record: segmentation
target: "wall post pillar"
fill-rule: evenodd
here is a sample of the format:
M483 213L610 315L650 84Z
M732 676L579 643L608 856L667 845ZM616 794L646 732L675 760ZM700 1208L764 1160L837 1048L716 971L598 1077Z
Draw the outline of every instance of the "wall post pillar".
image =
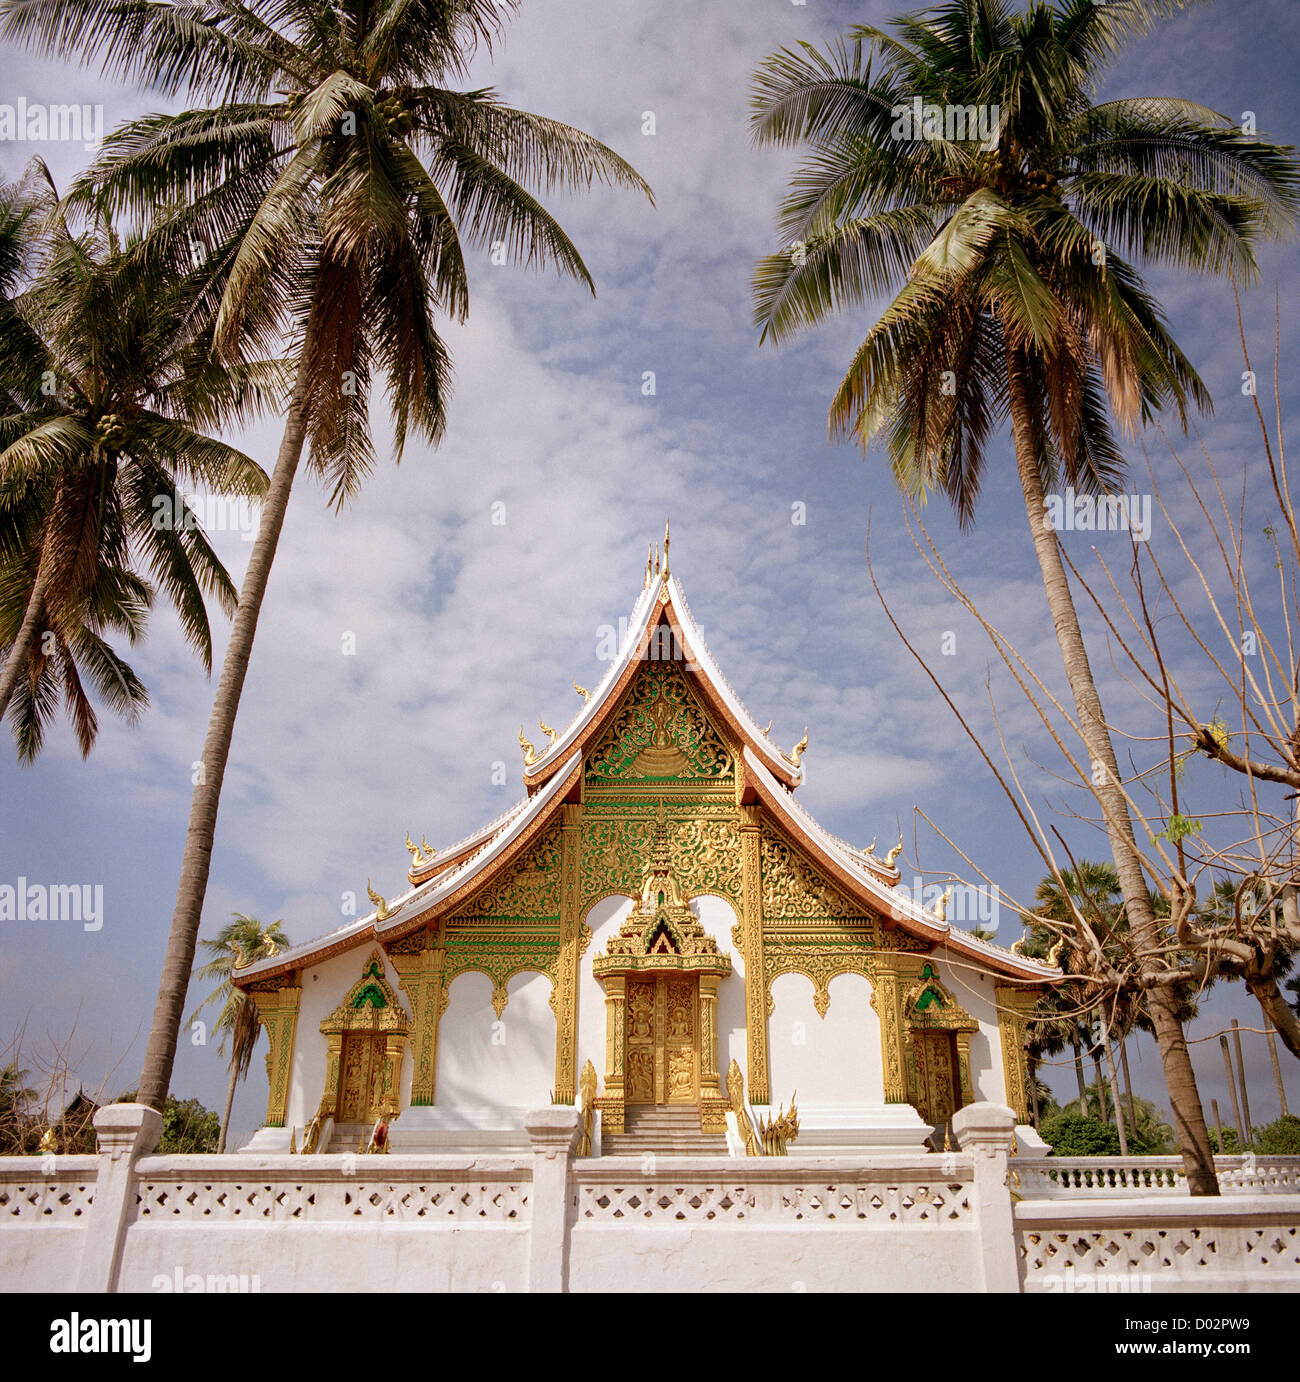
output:
M99 1161L93 1201L90 1208L76 1284L78 1292L100 1294L116 1290L125 1232L135 1212L135 1162L156 1148L162 1129L162 1113L142 1104L121 1103L102 1106L92 1120L98 1136Z
M962 1150L972 1152L974 1176L973 1192L977 1207L980 1261L984 1280L974 1288L988 1292L1016 1292L1020 1290L1018 1245L1009 1183L1008 1158L1014 1141L1015 1115L1013 1109L989 1103L976 1103L958 1110L953 1119L953 1128Z
M530 1293L559 1293L567 1288L569 1235L569 1200L574 1148L582 1128L582 1115L576 1107L552 1105L526 1115L524 1122L533 1149L533 1171L529 1244L528 1289Z

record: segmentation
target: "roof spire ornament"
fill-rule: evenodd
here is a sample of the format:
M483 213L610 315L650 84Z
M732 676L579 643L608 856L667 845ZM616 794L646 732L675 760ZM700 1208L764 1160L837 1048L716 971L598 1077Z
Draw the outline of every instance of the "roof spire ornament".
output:
M898 856L902 852L903 846L903 840L900 833L898 844L890 849L886 857L885 863L887 867L891 868L895 867L895 862Z
M574 679L573 684L574 690L583 698L584 702L589 701L591 694L590 690L580 685Z
M662 579L666 582L670 575L669 564L669 520L666 520L665 527L665 534L663 548Z
M802 739L794 747L789 755L786 755L788 761L795 767L800 767L802 757L808 746L809 738L808 729L806 726Z
M643 589L648 589L650 585L654 572L654 545L651 541L648 545L648 555L645 576L643 585Z
M426 861L421 854L421 847L412 843L409 831L407 831L405 838L405 846L412 858L411 868L421 868Z
M770 719L768 724L763 731L765 737L769 735L774 723L774 719Z
M422 833L420 846L426 857L426 862L433 861L437 850L430 846Z
M390 913L386 900L372 889L370 877L367 877L367 893L370 900L376 907L376 921L384 921L389 917Z
M548 736L552 747L557 739L557 731L545 723L540 716L538 721L540 729Z
M537 762L539 756L535 746L524 736L522 722L519 729L518 741L523 752L524 767L531 767Z
M936 902L934 909L934 914L937 920L941 922L945 920L947 904L951 897L953 892L953 887L951 883L945 887L943 892Z

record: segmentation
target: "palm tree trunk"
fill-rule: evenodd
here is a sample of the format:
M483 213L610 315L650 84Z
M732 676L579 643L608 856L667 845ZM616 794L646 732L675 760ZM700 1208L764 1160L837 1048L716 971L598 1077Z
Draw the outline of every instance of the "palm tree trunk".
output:
M1136 1132L1137 1124L1137 1118L1126 1045L1127 1035L1121 1039L1120 1046L1121 1065L1126 1099L1128 1107L1130 1125Z
M1047 523L1045 499L1030 410L1026 358L1022 348L1008 343L1006 351L1010 408L1017 463L1034 546L1086 749L1096 797L1103 811L1112 856L1125 902L1125 911L1139 954L1158 955L1162 931L1155 917L1109 733L1092 673L1056 536ZM1186 1039L1169 992L1156 986L1148 991L1147 1006L1162 1059L1163 1071L1190 1193L1194 1195L1217 1195L1219 1191L1205 1122Z
M305 331L297 374L276 463L264 501L258 531L241 590L202 753L198 781L194 790L177 895L137 1099L156 1109L162 1108L169 1088L188 985L193 964L210 865L221 788L260 611L306 436L309 366L314 350L316 330L314 314Z
M229 1124L238 1077L238 1064L232 1053L227 1091L223 1115L221 1120L217 1150L218 1154L225 1152Z
M43 547L36 576L19 631L0 672L0 719L5 714L21 674L26 667L39 633L43 615L45 595L53 579L54 567Z
M1073 1047L1080 1114L1086 1116L1088 1111L1086 1085L1083 1068L1082 1052L1079 1044L1074 1042Z
M1113 1052L1108 1041L1105 1049L1112 1103L1115 1111L1115 1122L1118 1133L1121 1156L1128 1157L1129 1148L1124 1116L1120 1103L1118 1080Z
M1279 1098L1280 1112L1281 1116L1286 1117L1289 1113L1285 1089L1274 1037L1274 1025L1268 1010L1264 1008L1265 1026L1268 1031L1267 1040L1273 1074Z
M1099 1048L1094 1048L1092 1055L1094 1063L1095 1084L1097 1093L1100 1119L1105 1125L1110 1123L1108 1103L1106 1096Z

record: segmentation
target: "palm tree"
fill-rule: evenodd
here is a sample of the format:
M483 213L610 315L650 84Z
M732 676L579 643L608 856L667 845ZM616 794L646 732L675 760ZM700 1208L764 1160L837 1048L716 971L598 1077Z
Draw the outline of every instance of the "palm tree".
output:
M1119 928L1123 902L1113 865L1081 859L1074 869L1061 870L1059 883L1054 875L1045 875L1036 888L1035 903L1039 916L1068 932L1076 916L1082 915L1103 944ZM1109 1121L1101 1070L1102 1045L1094 1037L1099 996L1085 989L1068 997L1058 997L1059 990L1048 996L1048 1003L1067 1009L1057 1020L1070 1028L1064 1039L1073 1047L1080 1101L1084 1099L1085 1082L1082 1065L1082 1049L1091 1049L1102 1121ZM1057 933L1047 927L1031 924L1029 941L1023 951L1045 958ZM1081 952L1071 947L1061 961L1067 972L1078 972Z
M1259 928L1253 959L1248 963L1225 957L1218 962L1218 971L1228 977L1239 977L1260 1006L1266 1030L1271 1023L1292 1055L1300 1060L1300 1027L1281 988L1290 971L1298 951L1275 933L1271 939ZM1240 927L1242 918L1249 919L1281 904L1265 881L1252 878L1241 880L1221 876L1215 882L1209 897L1196 909L1197 924L1207 930L1223 930L1231 934Z
M61 690L84 756L93 745L98 722L80 680L87 674L110 707L132 719L148 701L143 684L101 635L114 629L137 641L159 584L174 604L184 633L210 672L211 633L203 596L213 594L226 614L234 612L235 588L185 501L171 514L182 484L254 496L265 490L266 476L250 458L203 430L220 419L239 416L267 401L273 366L198 375L193 368L197 334L185 284L173 260L136 236L121 241L102 218L83 234L71 234L43 165L42 236L34 281L12 304L22 330L0 348L0 387L6 396L0 431L0 648L8 649L0 675L0 715L9 710L22 760L35 757Z
M261 1028L255 1004L240 990L234 987L231 977L234 969L272 955L291 944L284 934L279 919L265 929L257 918L234 912L232 921L223 927L212 940L200 940L200 945L213 957L208 963L195 969L193 977L204 980L218 980L217 986L188 1019L191 1025L205 1006L220 1005L213 1030L222 1034L218 1052L225 1057L227 1037L230 1041L229 1080L216 1151L224 1153L236 1084L247 1076Z
M868 333L831 402L830 431L866 442L883 434L895 480L914 498L942 490L965 526L972 521L994 430L1009 421L1027 516L1088 759L1081 771L1094 782L1131 925L1145 954L1157 954L1161 943L1122 782L1044 496L1063 480L1085 494L1111 491L1125 467L1110 414L1126 435L1165 406L1209 405L1204 386L1167 330L1162 314L1124 253L1201 272L1252 276L1258 239L1292 224L1300 181L1290 150L1247 136L1225 118L1193 102L1160 97L1093 103L1103 70L1124 45L1185 5L1183 0L1035 0L1022 12L1006 0L956 0L894 22L895 34L863 24L824 54L809 45L771 55L756 74L754 132L760 142L813 147L782 207L780 235L796 249L762 260L755 276L756 318L771 341L878 294L896 294ZM1192 1193L1218 1193L1206 1130L1185 1038L1168 997L1155 990L1148 1000ZM966 114L991 118L991 131L968 128ZM926 119L911 128L914 97ZM940 111L937 130L924 107Z
M60 54L74 53L169 96L185 90L212 106L137 120L112 135L81 193L156 219L206 258L217 355L223 357L242 339L292 338L298 362L284 432L243 585L202 753L203 772L195 787L170 936L138 1095L159 1108L168 1087L209 870L221 787L256 627L295 474L309 438L311 467L329 483L336 506L357 490L371 462L368 406L372 374L387 386L398 458L412 428L434 444L444 434L452 364L433 323L438 311L463 320L469 307L463 243L494 247L530 268L551 265L595 290L575 246L526 186L589 188L593 181L650 191L631 167L593 137L558 122L508 107L489 89L453 90L479 45L490 47L518 0L210 0L201 10L141 0L2 0L0 34ZM183 202L183 210L158 217L158 208Z

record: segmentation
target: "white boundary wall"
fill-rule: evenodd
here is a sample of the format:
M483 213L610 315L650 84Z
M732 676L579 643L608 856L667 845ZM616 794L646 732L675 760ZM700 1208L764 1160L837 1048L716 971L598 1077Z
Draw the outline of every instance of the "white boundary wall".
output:
M1010 1156L1013 1114L1001 1105L977 1104L960 1111L955 1121L963 1151L946 1154L764 1158L573 1158L579 1116L573 1108L545 1107L525 1120L532 1152L521 1156L147 1155L160 1130L159 1115L138 1105L110 1105L97 1115L101 1155L0 1159L0 1291L241 1291L792 1291L1136 1292L1300 1290L1300 1158L1221 1159L1222 1198L1191 1200L1171 1158L1034 1159Z

